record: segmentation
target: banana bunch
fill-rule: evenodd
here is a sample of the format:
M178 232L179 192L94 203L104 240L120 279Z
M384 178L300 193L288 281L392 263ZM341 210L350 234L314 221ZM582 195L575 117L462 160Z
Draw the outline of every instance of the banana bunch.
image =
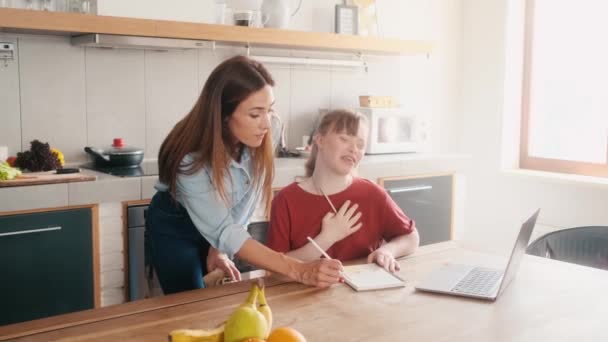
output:
M258 307L258 311L262 313L262 314L265 318L267 323L267 333L265 338L269 335L272 329L273 318L271 309L267 303L266 301L265 294L264 289L265 291L265 287L257 287L259 286L255 284L253 285L258 288L258 299L259 303Z
M272 326L272 312L266 301L263 287L261 288L255 283L253 283L248 297L230 317L226 323L224 333L224 342L240 342L248 338L256 338L265 339L270 333ZM259 306L255 303L259 300Z
M224 329L224 325L211 330L193 329L181 329L172 331L169 335L169 342L223 342Z
M169 342L241 342L249 338L253 338L266 339L270 334L272 327L272 312L266 301L264 287L259 287L256 283L252 283L252 286L247 298L232 314L226 322L219 327L211 330L193 329L181 329L172 331L169 335Z

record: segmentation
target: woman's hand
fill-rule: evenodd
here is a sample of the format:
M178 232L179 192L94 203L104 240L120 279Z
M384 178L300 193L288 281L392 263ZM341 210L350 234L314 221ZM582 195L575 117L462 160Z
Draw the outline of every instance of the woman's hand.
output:
M299 282L308 285L310 285L322 288L328 287L333 284L343 281L342 276L343 267L340 261L336 259L321 259L306 263L300 263L296 269L295 274L292 276Z
M381 248L377 248L374 252L370 253L367 259L368 263L374 262L388 271L393 272L400 270L400 266L398 262L394 258L393 254Z
M331 245L343 239L359 230L362 226L362 223L357 223L362 214L360 212L356 212L358 205L354 203L349 209L350 201L346 201L339 210L335 213L328 212L322 220L321 237L328 240Z
M226 276L231 278L232 280L241 281L241 276L233 261L228 258L225 254L221 253L216 249L210 246L207 258L207 272L209 273L218 268L222 270Z

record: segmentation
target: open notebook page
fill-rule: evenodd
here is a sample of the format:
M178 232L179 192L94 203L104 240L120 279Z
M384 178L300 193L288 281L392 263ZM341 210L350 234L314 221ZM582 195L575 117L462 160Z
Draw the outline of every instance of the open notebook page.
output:
M405 282L401 279L377 265L373 263L368 264L354 265L344 267L345 282L357 291L381 289L405 286Z

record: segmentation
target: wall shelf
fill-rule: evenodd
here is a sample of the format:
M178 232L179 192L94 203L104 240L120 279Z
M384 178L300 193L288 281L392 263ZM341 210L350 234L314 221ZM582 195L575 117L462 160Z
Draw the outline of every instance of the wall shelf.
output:
M88 15L71 13L36 11L4 8L0 8L0 31L12 33L28 33L62 35L75 35L91 33L152 37L209 40L224 44L247 45L262 47L360 53L379 55L410 55L429 54L432 50L432 44L427 41L406 40L325 33L263 28L253 28L233 26L170 21Z

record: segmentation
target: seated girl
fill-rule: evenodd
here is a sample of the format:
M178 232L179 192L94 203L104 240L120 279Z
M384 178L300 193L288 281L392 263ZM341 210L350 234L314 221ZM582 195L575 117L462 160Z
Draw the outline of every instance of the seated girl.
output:
M366 179L356 177L353 173L364 155L367 133L367 119L360 114L345 110L333 110L323 117L314 138L311 154L306 164L306 179L299 183L293 183L281 190L275 197L272 203L270 225L267 244L270 248L304 261L309 261L320 258L321 254L306 238L311 237L332 258L344 261L366 257L368 262L374 262L392 272L400 269L395 259L414 252L419 243L419 237L413 221L407 217L384 190L376 184Z

